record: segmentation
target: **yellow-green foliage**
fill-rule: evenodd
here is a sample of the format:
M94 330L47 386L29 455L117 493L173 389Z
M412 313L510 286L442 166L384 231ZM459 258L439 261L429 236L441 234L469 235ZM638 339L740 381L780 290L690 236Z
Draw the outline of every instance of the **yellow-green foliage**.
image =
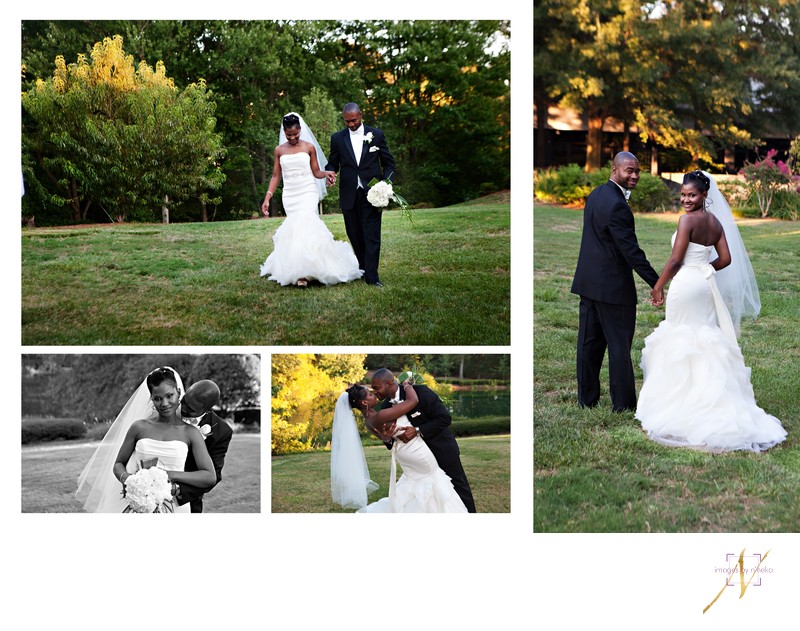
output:
M363 365L366 355L306 354L283 355L277 354L272 356L272 448L274 454L298 452L325 446L329 439L334 407L339 394L350 384L361 381L366 371Z

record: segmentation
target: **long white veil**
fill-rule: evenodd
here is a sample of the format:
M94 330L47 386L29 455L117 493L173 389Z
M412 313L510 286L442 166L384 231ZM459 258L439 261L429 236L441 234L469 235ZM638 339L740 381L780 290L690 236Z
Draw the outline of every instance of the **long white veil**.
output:
M346 508L362 508L367 505L367 495L378 489L378 485L371 480L355 418L349 403L349 395L345 392L340 395L337 401L334 414L331 443L331 492L333 501Z
M297 112L288 112L286 116L291 114L297 116L300 122L300 126L301 130L300 139L312 143L315 147L319 167L322 171L327 163L327 159L313 133L304 120ZM316 179L316 183L319 195L319 202L327 195L327 188L325 179ZM279 144L284 144L287 140L283 126L281 123L279 135Z
M120 412L78 478L78 486L75 497L83 503L86 512L121 512L126 505L122 500L122 486L113 473L113 467L121 446L130 427L136 420L155 418L157 414L154 407L150 405L150 393L145 378ZM173 368L165 367L174 373L180 395L184 392L181 377Z
M710 180L710 187L707 197L707 210L719 220L725 233L731 256L731 264L716 273L715 278L721 295L729 311L737 336L740 332L740 320L745 316L757 319L761 308L760 296L753 269L744 244L729 205L719 189L713 176L707 172L703 172ZM711 260L717 258L716 251Z

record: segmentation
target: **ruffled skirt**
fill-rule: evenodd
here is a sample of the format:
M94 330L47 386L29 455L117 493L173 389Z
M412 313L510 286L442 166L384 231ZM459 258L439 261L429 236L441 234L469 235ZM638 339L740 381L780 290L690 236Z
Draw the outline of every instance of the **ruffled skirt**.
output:
M444 471L440 469L433 454L421 438L417 437L406 443L395 441L392 451L392 461L390 475L390 495L357 511L364 513L376 512L383 513L389 512L402 513L466 513L467 509L453 487L451 480ZM400 464L403 470L401 477L395 483L395 470L396 462Z

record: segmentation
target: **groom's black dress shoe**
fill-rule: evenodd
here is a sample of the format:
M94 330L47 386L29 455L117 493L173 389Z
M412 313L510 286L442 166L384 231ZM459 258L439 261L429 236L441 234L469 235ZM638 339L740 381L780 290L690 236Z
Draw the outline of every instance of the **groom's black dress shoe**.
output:
M383 285L380 281L377 281L368 283L367 284L381 288L383 287Z

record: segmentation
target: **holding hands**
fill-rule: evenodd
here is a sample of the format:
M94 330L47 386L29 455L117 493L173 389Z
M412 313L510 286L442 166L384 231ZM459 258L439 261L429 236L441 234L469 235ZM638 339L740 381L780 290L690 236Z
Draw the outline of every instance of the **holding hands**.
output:
M664 293L663 288L658 289L654 288L650 291L651 300L651 304L658 307L663 305L665 301Z
M331 187L335 185L336 181L336 172L332 171L324 171L326 180L327 186Z

